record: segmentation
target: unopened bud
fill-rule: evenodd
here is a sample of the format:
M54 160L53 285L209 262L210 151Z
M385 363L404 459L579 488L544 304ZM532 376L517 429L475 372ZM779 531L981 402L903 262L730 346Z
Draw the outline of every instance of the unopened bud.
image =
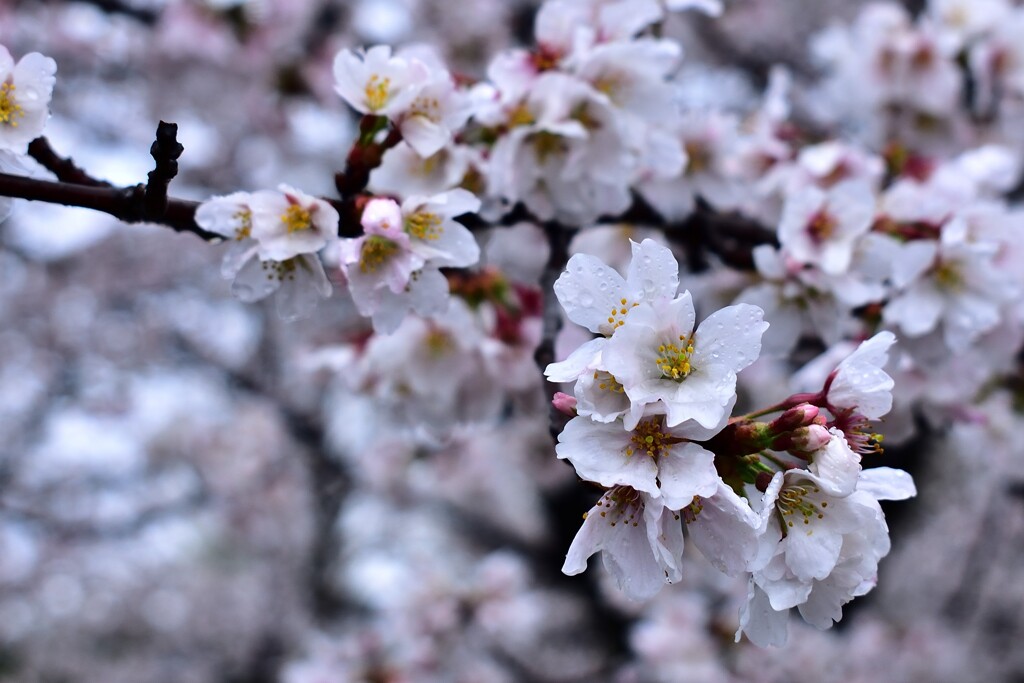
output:
M786 449L798 454L808 454L813 453L825 447L830 441L832 437L828 429L821 425L817 424L810 424L812 425L795 430L789 435L791 439L791 445Z
M760 492L765 492L773 479L773 475L768 472L760 472L756 475L755 482L755 486Z
M577 417L577 398L561 392L556 392L552 399L552 405L560 412L568 416L573 417Z
M780 416L770 423L771 429L773 433L780 434L794 430L811 424L819 414L819 408L808 403L803 403L785 411Z

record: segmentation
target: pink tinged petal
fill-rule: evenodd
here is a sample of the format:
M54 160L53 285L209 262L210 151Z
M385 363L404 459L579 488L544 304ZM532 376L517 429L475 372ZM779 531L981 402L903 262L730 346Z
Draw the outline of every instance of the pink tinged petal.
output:
M677 294L679 282L678 277L678 263L670 249L650 239L646 239L639 244L631 240L632 257L626 279L630 300L637 301L672 300Z
M727 575L734 576L745 571L758 550L757 531L761 520L746 500L735 493L730 487L719 481L716 493L699 501L700 507L694 519L686 525L690 539L712 565Z
M850 449L843 434L840 430L834 428L830 430L832 437L826 445L811 455L812 463L809 468L817 477L817 481L826 492L837 497L844 497L849 495L855 490L861 470L860 457Z
M740 625L735 639L738 643L744 633L752 642L759 647L781 646L786 643L788 635L788 610L780 611L773 610L766 594L751 580L748 590L748 599L740 611Z
M703 321L695 332L694 345L693 366L698 368L705 364L722 365L737 373L758 359L761 347L761 337L769 325L763 319L763 312L760 308L747 304L738 304L718 310Z
M714 454L694 443L688 442L671 446L665 455L658 457L657 466L661 493L664 505L671 510L679 510L690 504L695 496L709 497L717 491L719 478L714 465Z
M367 234L374 234L393 239L395 234L401 231L403 226L402 211L397 202L391 199L381 198L370 199L364 208L361 218L361 224Z
M549 364L545 369L544 373L548 380L555 383L574 382L583 374L596 368L600 360L602 351L608 339L600 336L585 343L572 352L570 356L562 361Z
M559 435L556 449L557 457L571 462L581 478L609 487L619 485L628 486L656 497L660 495L657 480L658 467L652 458L641 452L626 456L626 450L631 444L631 434L623 429L621 424L616 423L606 424L598 423L584 417L578 417L571 420Z
M576 254L569 259L566 271L559 277L554 286L555 293L570 320L594 332L609 335L614 331L617 322L625 316L619 312L623 307L621 301L626 290L625 282L617 272L595 257L584 254Z
M857 484L857 491L864 492L878 500L902 500L916 496L917 492L912 476L904 471L887 467L880 467L864 470L861 474Z

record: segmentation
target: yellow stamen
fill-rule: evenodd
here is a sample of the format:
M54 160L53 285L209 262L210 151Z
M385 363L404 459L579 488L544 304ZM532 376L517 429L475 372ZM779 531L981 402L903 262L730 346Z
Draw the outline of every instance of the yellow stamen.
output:
M6 124L16 128L19 124L16 118L24 118L24 113L23 108L18 104L14 96L16 86L11 83L0 84L0 124Z
M694 351L693 339L680 334L678 343L671 342L666 344L662 344L657 348L658 356L656 363L664 378L679 381L684 380L693 370L690 359Z
M377 74L373 74L367 83L364 90L368 108L372 111L378 111L386 106L391 96L390 89L391 79L386 77L382 78Z
M361 273L374 272L394 254L398 251L399 247L396 243L383 237L375 235L371 235L364 241L361 252L359 264L359 268Z
M234 214L233 218L239 222L235 232L235 239L240 241L251 236L252 224L252 212L248 209L242 209Z
M437 240L443 232L442 221L438 215L428 212L418 212L406 219L405 226L408 233L414 237L425 240Z
M291 204L285 212L280 216L281 220L285 225L287 232L290 234L310 229L312 228L312 217L310 212L298 204Z

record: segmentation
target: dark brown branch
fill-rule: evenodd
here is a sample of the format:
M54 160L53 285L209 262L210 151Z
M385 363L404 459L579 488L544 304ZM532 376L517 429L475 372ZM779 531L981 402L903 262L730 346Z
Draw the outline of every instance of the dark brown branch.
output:
M177 160L185 149L176 139L177 131L177 124L160 121L157 129L156 138L151 147L150 152L156 163L156 168L148 174L148 180L145 191L144 206L145 215L150 218L162 217L168 209L168 187L173 178L177 175L178 167Z
M50 203L91 209L103 212L128 223L150 222L164 225L178 232L189 232L208 240L223 239L218 235L204 230L195 223L194 216L198 203L186 200L169 200L165 211L161 217L153 219L147 217L142 205L145 197L145 185L140 185L123 188L79 185L71 183L50 181L0 173L0 195Z
M80 185L96 187L114 187L111 183L94 178L78 166L69 158L62 157L55 152L46 137L38 137L29 144L28 154L45 168L54 174L59 181Z

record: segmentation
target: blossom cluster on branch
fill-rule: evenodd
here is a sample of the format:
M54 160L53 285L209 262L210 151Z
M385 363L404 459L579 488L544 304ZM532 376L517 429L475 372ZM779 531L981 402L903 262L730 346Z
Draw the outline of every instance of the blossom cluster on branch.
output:
M450 565L407 551L432 579L389 602L386 581L364 589L374 611L373 638L347 635L320 648L364 673L380 666L415 680L447 680L422 643L455 642L474 626L493 637L506 614L521 619L525 652L537 646L539 592L521 554L489 553L464 586L450 579L473 565L436 508L461 510L462 516L533 551L551 541L545 502L571 489L591 507L566 551L562 572L579 575L598 552L611 582L630 600L648 605L675 605L669 584L686 584L692 545L716 571L743 582L727 631L761 646L785 644L794 607L805 622L824 630L842 618L842 606L874 589L891 541L881 504L917 495L911 475L884 464L882 443L899 445L926 429L997 424L1000 411L978 407L1019 399L1024 323L1020 193L1024 113L1024 9L1006 0L933 0L916 16L894 3L868 3L849 24L833 24L811 42L814 76L778 65L767 67L763 93L746 84L738 98L712 74L696 75L671 29L682 14L706 26L729 16L729 4L710 0L545 0L533 20L534 45L500 50L477 75L462 73L446 60L442 46L333 46L313 80L357 115L350 148L338 151L331 197L286 177L275 189L225 191L195 203L170 191L182 150L169 123L159 127L150 182L122 188L97 179L53 151L44 135L57 64L36 52L15 60L0 46L0 214L10 212L9 196L93 208L127 221L159 223L225 245L220 271L234 297L247 304L270 298L280 318L296 326L329 312L345 321L302 362L308 376L327 377L329 463L354 481L351 507L320 492L321 531L345 530L338 592L358 593L369 570L354 559L375 541L357 533L362 509L389 523L429 510L426 535L457 556ZM290 669L296 681L316 674L315 662ZM501 681L499 657L475 662ZM652 606L640 631L660 628ZM437 600L451 607L443 616L430 610Z

